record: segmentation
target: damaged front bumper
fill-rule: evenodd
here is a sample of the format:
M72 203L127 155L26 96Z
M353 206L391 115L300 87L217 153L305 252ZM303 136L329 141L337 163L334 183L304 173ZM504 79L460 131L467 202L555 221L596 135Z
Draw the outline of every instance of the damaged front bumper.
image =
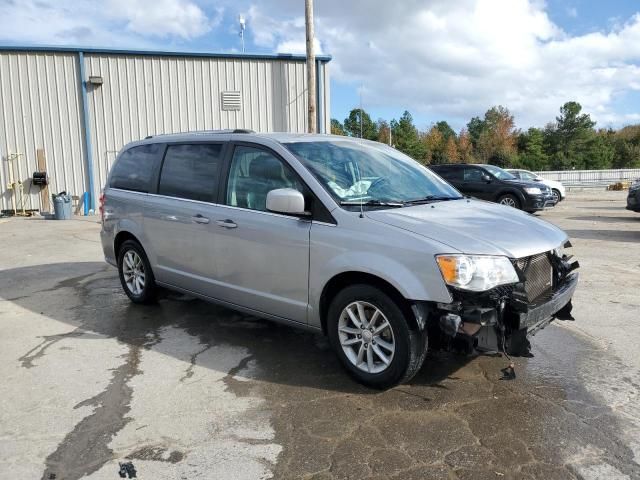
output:
M529 344L527 337L534 334L555 319L571 320L572 299L578 283L579 275L577 271L579 264L567 255L559 256L553 251L514 261L514 265L521 281L516 284L497 287L487 292L475 293L451 288L454 301L449 304L436 304L435 318L440 337L449 343L454 340L465 345L467 350L473 349L483 352L507 352L512 355L529 355ZM564 247L571 247L569 242Z
M571 314L570 309L565 308L570 304L578 283L579 276L579 272L573 272L566 277L564 282L552 295L545 303L530 305L525 303L521 308L525 311L517 312L516 314L517 329L527 329L530 334L547 325L560 311L562 319L570 319L565 317Z

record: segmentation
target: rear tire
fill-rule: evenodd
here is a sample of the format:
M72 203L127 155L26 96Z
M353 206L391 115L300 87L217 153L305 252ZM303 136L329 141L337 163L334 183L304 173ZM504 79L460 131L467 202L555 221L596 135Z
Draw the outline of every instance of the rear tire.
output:
M384 389L409 381L420 369L425 359L427 347L427 332L418 332L410 329L408 321L399 305L381 290L367 284L359 284L347 287L337 294L331 303L328 311L327 326L330 343L344 367L353 378L360 383L373 388Z
M144 304L153 303L156 299L157 289L154 276L147 257L142 247L138 242L131 240L127 240L122 244L118 253L118 268L120 280L124 291L133 303Z
M521 203L519 199L515 196L511 194L507 194L500 196L497 203L501 204L502 205L509 206L517 209L521 209Z

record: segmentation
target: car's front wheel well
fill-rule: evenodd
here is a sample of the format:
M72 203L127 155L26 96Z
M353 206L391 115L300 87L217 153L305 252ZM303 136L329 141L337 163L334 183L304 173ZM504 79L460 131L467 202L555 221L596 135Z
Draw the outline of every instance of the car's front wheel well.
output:
M116 236L114 240L114 253L117 259L119 255L120 248L125 241L130 240L134 241L140 244L139 240L131 233L127 231L120 231Z
M371 285L379 289L389 296L399 307L408 321L410 329L417 330L418 326L411 308L411 303L402 294L399 290L386 280L368 273L355 271L341 273L333 277L325 286L320 298L320 316L322 329L323 333L327 334L327 316L330 304L337 294L347 286L359 284Z

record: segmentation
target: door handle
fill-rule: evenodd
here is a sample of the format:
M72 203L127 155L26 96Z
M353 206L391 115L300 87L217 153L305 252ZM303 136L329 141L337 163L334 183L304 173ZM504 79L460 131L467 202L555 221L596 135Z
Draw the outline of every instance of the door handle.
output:
M163 218L166 220L172 221L176 221L179 219L174 215L167 215Z
M202 214L198 214L192 217L193 222L200 224L208 224L210 221L210 219L201 215Z
M216 223L218 226L226 228L237 228L237 224L231 220L229 219L225 219L227 220L217 220Z

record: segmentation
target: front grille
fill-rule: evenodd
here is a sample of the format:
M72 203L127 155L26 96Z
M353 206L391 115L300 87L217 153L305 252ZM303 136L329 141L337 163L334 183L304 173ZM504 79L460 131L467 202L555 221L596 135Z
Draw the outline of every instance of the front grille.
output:
M518 259L517 264L519 268L523 273L525 278L524 289L529 302L533 302L545 294L549 294L552 290L553 268L547 253L544 253L523 259Z

